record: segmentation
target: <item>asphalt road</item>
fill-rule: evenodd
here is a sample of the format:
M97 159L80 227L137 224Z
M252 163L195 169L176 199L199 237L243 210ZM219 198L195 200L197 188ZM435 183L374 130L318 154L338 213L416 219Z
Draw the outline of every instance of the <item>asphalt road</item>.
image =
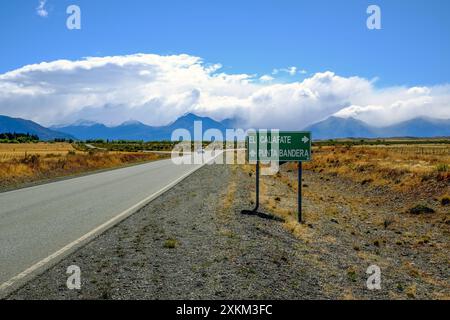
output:
M94 174L8 192L0 194L0 293L44 267L59 256L118 222L114 219L124 218L195 170L201 167L200 165L176 165L170 159Z

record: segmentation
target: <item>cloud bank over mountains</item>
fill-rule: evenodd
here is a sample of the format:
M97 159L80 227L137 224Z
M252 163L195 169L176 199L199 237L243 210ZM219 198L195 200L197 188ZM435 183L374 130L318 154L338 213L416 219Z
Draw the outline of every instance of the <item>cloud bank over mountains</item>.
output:
M315 74L301 81L286 83L277 82L276 75L272 79L259 75L224 73L220 64L210 64L197 57L184 54L167 56L151 54L136 54L127 56L90 57L76 61L62 60L29 65L0 75L0 114L28 119L47 125L70 123L83 119L114 125L132 119L151 125L164 125L189 112L211 117L219 121L228 118L242 118L246 127L275 128L286 130L300 129L333 115L341 117L353 117L377 126L385 126L422 116L450 119L450 84L427 87L400 87L377 88L375 81L357 77L342 77L329 71Z

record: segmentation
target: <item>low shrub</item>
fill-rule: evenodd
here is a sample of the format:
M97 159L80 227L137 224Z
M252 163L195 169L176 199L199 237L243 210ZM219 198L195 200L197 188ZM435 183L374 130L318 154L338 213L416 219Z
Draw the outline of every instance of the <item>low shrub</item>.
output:
M445 206L450 205L450 195L445 195L441 197L440 202L442 206Z
M167 239L164 243L164 247L167 248L172 249L177 247L178 243L179 242L175 239L170 238L172 239Z
M409 213L418 215L421 214L428 214L435 213L435 210L424 205L422 204L420 204L413 207L414 208L409 209Z

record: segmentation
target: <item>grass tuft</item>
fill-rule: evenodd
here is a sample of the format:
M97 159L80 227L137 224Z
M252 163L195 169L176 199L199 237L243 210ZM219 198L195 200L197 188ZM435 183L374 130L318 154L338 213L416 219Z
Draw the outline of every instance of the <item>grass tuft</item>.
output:
M436 167L436 171L439 172L448 172L449 170L449 166L446 164L438 164Z
M167 248L172 249L176 248L179 244L178 240L171 238L169 239L167 239L164 243L164 248Z

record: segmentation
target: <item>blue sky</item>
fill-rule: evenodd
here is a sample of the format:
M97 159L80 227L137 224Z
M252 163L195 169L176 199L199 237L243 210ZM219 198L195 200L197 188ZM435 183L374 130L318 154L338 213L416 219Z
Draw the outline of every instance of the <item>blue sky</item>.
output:
M273 69L294 66L308 71L308 74L330 70L342 76L359 76L369 79L378 77L378 86L406 85L411 86L450 83L450 1L444 0L371 0L266 1L204 0L179 1L167 0L158 1L140 0L117 1L105 0L48 0L45 7L49 15L44 18L35 14L39 0L0 1L0 41L1 45L0 74L29 64L60 59L77 59L87 56L101 56L139 53L176 54L184 53L200 57L209 63L221 63L227 73L270 74ZM82 13L82 31L69 31L65 26L67 16L66 7L72 3L80 6ZM382 30L367 30L366 25L366 9L369 4L378 4L382 11Z
M220 120L231 118L241 119L247 127L272 128L296 130L331 116L352 117L381 126L425 116L450 120L450 0L317 0L313 1L289 0L126 0L6 0L0 2L0 114L28 119L47 125L72 123L82 119L114 125L129 120L136 120L152 125L167 124L185 113L190 112ZM69 30L66 26L68 5L78 5L81 10L81 30ZM369 30L366 25L368 6L373 4L381 8L381 30ZM37 14L39 5L45 16Z

